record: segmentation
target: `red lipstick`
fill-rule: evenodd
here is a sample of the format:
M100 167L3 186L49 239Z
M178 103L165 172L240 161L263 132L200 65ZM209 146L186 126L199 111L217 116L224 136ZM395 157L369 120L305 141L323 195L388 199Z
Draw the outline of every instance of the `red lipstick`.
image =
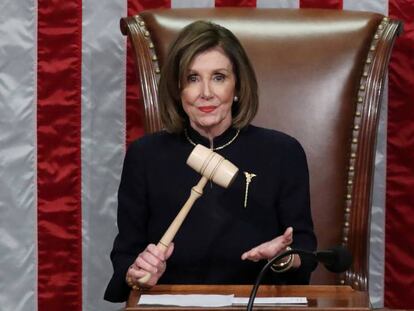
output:
M197 108L199 109L199 110L205 113L209 113L213 111L218 107L215 106L202 106Z

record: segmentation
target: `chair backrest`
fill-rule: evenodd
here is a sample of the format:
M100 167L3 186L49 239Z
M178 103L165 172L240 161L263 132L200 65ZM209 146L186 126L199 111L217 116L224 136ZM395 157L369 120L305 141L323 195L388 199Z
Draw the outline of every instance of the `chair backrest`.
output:
M121 29L130 39L134 48L146 114L146 132L153 132L162 128L158 113L156 94L160 68L165 60L169 45L183 27L195 20L211 20L233 31L243 44L256 71L259 87L260 108L254 124L283 131L297 138L303 146L307 155L310 173L311 203L319 250L342 244L348 247L354 256L354 261L350 270L338 276L328 272L323 268L318 268L312 277L312 284L348 284L358 290L367 290L368 257L369 251L369 225L375 144L381 96L389 58L394 39L400 28L400 23L374 13L330 10L291 9L217 8L213 9L178 9L145 11L139 15L121 19Z

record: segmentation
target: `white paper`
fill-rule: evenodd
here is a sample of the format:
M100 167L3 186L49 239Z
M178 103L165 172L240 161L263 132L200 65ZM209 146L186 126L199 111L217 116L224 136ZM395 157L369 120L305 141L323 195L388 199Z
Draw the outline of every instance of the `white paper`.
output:
M223 307L235 305L247 305L249 298L245 297L234 297L234 295L206 295L189 294L185 295L142 295L138 303L140 305L163 305L189 307ZM306 297L256 297L254 304L257 305L306 305L307 301Z
M305 297L256 297L254 301L254 305L290 305L307 304L307 298ZM249 298L241 297L234 297L233 302L233 304L240 305L247 305L249 300Z
M234 295L201 295L190 294L186 295L142 295L140 299L138 304L141 305L145 304L148 305L170 305L186 307L220 307L231 306L233 301Z

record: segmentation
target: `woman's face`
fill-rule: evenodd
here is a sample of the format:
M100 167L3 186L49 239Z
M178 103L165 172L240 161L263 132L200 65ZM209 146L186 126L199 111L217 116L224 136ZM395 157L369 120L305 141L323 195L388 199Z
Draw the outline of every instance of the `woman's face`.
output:
M214 136L219 135L232 125L232 117L231 110L235 93L236 80L231 62L220 47L216 47L196 55L192 61L184 77L184 87L181 93L181 100L183 108L189 118L191 126L202 134L206 134Z

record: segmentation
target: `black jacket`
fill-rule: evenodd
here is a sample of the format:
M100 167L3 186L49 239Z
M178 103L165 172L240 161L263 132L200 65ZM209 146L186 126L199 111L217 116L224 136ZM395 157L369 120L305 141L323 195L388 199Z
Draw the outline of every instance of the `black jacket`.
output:
M205 187L203 196L197 200L174 239L175 251L167 263L167 269L158 284L252 284L265 262L241 261L242 253L283 233L287 227L293 226L294 247L313 251L316 247L310 208L308 171L305 154L301 146L294 138L282 133L253 126L247 126L232 143L217 152L237 166L240 172L232 185L227 190L210 182ZM132 144L126 154L118 196L118 232L111 254L114 272L105 294L105 299L113 302L126 301L130 289L125 282L126 271L141 251L150 243L157 243L188 197L191 189L202 177L185 163L194 146L184 136L161 132L140 138ZM264 283L279 284L308 284L311 271L316 267L314 263L302 257L302 266L295 271L279 274L270 272ZM214 140L214 148L225 144L235 136L236 130L231 128ZM190 128L188 134L192 141L209 147L208 140ZM244 207L246 184L244 171L256 174L249 186L247 207Z

